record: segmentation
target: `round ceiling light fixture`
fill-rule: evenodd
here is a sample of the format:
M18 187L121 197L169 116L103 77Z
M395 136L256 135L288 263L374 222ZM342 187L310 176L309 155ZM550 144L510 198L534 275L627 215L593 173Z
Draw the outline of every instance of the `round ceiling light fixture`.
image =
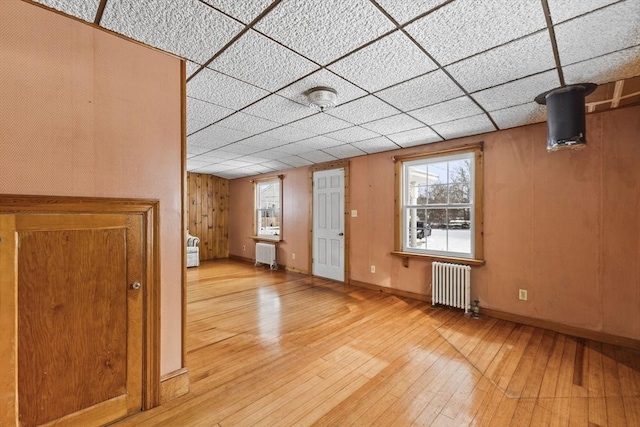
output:
M306 94L309 102L309 106L317 109L321 111L331 108L335 107L337 103L337 91L332 88L321 86L308 90Z

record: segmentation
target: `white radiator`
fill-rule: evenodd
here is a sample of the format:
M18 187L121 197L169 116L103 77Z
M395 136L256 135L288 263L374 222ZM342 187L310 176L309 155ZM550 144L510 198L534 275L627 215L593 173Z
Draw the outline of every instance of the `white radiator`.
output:
M278 268L276 261L276 245L269 243L256 243L255 252L256 259L255 264L256 266L260 264L266 264L270 265L271 269L274 270Z
M432 262L432 305L441 304L464 309L467 315L470 311L470 266L438 262Z

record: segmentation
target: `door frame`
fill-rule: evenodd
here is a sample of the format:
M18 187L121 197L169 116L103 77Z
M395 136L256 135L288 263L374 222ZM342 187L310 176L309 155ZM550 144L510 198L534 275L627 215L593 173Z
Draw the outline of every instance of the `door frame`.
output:
M350 217L350 196L349 173L349 160L339 160L315 165L309 168L309 177L308 181L309 197L309 252L308 270L310 275L313 275L313 257L314 201L314 189L313 178L314 172L336 169L344 169L344 226L344 284L348 285L350 282Z
M13 215L26 213L55 214L139 214L143 216L144 243L143 254L145 281L143 300L143 334L142 405L144 411L160 404L160 300L159 201L148 199L124 199L53 196L7 195L0 194L0 215ZM0 425L18 425L18 368L17 362L18 322L17 301L18 295L15 259L16 247L2 247L2 251L9 251L9 255L0 257L0 329L3 338L0 342L0 384L1 405L6 408L0 415ZM0 239L10 239L5 228L6 221L0 220Z

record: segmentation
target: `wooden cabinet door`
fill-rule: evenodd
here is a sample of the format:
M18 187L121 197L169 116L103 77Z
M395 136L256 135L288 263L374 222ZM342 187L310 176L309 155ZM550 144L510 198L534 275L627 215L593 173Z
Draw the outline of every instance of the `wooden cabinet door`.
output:
M101 425L140 410L142 405L143 299L144 292L143 262L143 216L122 214L19 214L15 216L18 305L18 415L22 427L35 426L57 421L55 425Z

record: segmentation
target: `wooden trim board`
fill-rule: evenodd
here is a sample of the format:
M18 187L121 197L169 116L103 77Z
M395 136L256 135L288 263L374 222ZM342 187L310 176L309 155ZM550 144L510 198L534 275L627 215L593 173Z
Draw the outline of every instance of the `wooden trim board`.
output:
M162 405L172 400L188 393L190 388L189 371L186 367L163 376L160 381L160 404Z

